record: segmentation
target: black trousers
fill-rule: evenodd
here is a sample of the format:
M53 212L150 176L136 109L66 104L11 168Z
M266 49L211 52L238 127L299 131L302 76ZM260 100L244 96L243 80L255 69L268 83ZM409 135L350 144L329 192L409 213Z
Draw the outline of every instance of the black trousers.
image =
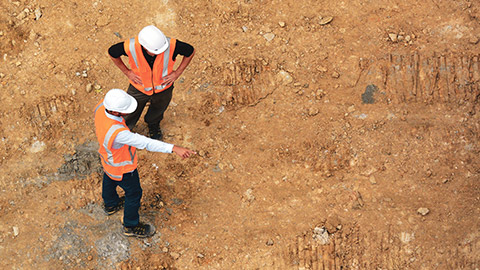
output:
M127 125L131 131L134 128L140 117L147 103L150 102L150 104L144 118L145 121L149 127L158 128L159 125L164 116L164 113L167 109L170 103L172 96L174 85L171 86L160 93L156 93L150 96L143 93L130 84L128 88L127 93L134 97L138 103L137 109L132 113L124 117Z
M123 220L124 226L129 227L133 227L139 224L139 212L140 204L143 191L140 185L140 181L137 169L133 170L135 171L129 173L125 173L121 181L117 181L112 179L104 172L102 187L102 197L104 201L106 207L111 207L117 205L119 201L119 197L117 192L116 187L119 186L125 191L125 195L124 216Z

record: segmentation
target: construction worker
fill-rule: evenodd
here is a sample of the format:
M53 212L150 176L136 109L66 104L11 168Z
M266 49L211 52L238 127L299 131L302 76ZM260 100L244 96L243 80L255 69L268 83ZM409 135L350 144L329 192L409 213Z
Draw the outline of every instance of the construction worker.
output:
M155 233L155 227L150 224L140 222L138 212L142 195L142 190L137 169L137 160L136 149L144 149L155 152L174 153L183 158L187 158L196 153L193 151L182 147L149 138L139 134L132 133L125 123L124 117L133 112L137 107L137 101L131 96L121 89L110 89L103 100L98 103L95 109L95 121L96 135L100 145L99 151L104 172L102 186L102 196L104 203L104 210L109 215L113 214L119 210L124 206L124 215L123 219L124 233L126 236L149 237ZM125 192L125 198L119 198L116 189L119 185Z
M110 47L108 52L113 62L128 78L130 83L127 92L137 100L138 105L136 110L125 118L127 126L132 130L140 117L147 102L151 102L144 119L148 126L150 138L162 140L163 134L160 128L160 123L171 100L174 83L184 71L189 64L195 54L195 50L191 45L172 38L166 37L156 26L150 25L143 28L136 37L130 39L116 44ZM173 70L176 59L178 55L182 55L183 57L181 62L177 69ZM129 58L129 68L126 66L121 57L123 55Z

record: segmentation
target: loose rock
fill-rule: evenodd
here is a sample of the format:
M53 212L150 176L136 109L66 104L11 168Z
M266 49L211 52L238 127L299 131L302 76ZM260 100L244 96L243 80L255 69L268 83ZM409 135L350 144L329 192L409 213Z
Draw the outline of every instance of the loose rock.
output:
M38 8L40 7L36 8L34 12L35 18L35 20L39 20L42 16L42 12L40 8Z
M473 38L472 36L469 40L469 43L473 44L477 44L479 42L479 38L474 36Z
M176 252L171 252L170 255L174 260L177 260L180 256L180 254Z
M315 227L313 233L313 239L318 241L321 245L325 245L329 243L329 238L330 240L329 234L325 227Z
M425 216L429 213L429 209L427 208L422 208L424 207L420 208L417 210L417 213L422 214L420 215Z
M320 16L319 20L319 24L321 25L325 25L330 23L333 19L333 17L332 16L328 16L324 17Z
M414 239L414 233L412 233L402 232L400 236L401 242L405 244L409 243L410 242Z
M244 199L249 202L251 202L255 200L255 196L253 195L253 191L250 187L244 194Z
M90 83L86 85L86 92L89 93L93 90L93 85Z
M319 114L319 109L317 108L309 108L308 113L309 116L314 116L318 114Z
M294 81L293 80L293 79L289 73L285 71L281 70L277 75L281 81L283 81L284 84L288 84Z
M276 36L272 33L267 33L263 35L266 40L268 41L272 41L275 37Z
M393 42L397 42L398 38L397 40L397 34L395 33L389 33L388 35L391 41Z

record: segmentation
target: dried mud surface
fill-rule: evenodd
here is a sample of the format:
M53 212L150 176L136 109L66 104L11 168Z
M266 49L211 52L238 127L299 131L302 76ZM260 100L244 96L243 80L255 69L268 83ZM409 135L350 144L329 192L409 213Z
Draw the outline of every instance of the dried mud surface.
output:
M480 267L479 101L480 91L480 2L471 0L383 1L244 0L238 1L95 1L7 0L0 3L0 151L0 269L476 269ZM139 171L144 191L140 216L156 225L158 233L148 240L126 238L121 235L121 213L108 217L101 210L101 177L93 121L93 107L110 88L127 88L127 78L115 67L107 55L108 46L134 36L147 24L155 24L168 35L191 44L197 49L192 63L175 84L174 97L162 125L167 141L194 149L200 154L186 161L172 155L139 151ZM147 134L146 126L142 120L134 131Z

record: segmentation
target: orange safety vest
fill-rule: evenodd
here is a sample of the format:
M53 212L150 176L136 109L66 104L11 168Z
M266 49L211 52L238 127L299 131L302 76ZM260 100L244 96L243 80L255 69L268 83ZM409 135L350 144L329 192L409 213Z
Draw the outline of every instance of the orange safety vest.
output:
M130 39L124 42L124 49L129 58L129 65L133 72L141 78L143 85L137 84L130 80L129 81L135 88L147 95L151 95L154 93L158 93L170 87L173 83L167 84L163 83L163 78L172 72L175 61L172 59L176 44L176 39L167 38L169 45L166 51L156 56L153 66L153 71L150 67L144 56L141 45L138 41L138 36Z
M100 146L99 151L104 172L113 180L121 181L124 174L132 171L137 168L137 164L136 147L125 145L118 149L113 149L113 142L119 132L130 129L126 126L124 118L121 122L112 119L107 116L103 104L103 100L95 107L95 119L96 135Z

